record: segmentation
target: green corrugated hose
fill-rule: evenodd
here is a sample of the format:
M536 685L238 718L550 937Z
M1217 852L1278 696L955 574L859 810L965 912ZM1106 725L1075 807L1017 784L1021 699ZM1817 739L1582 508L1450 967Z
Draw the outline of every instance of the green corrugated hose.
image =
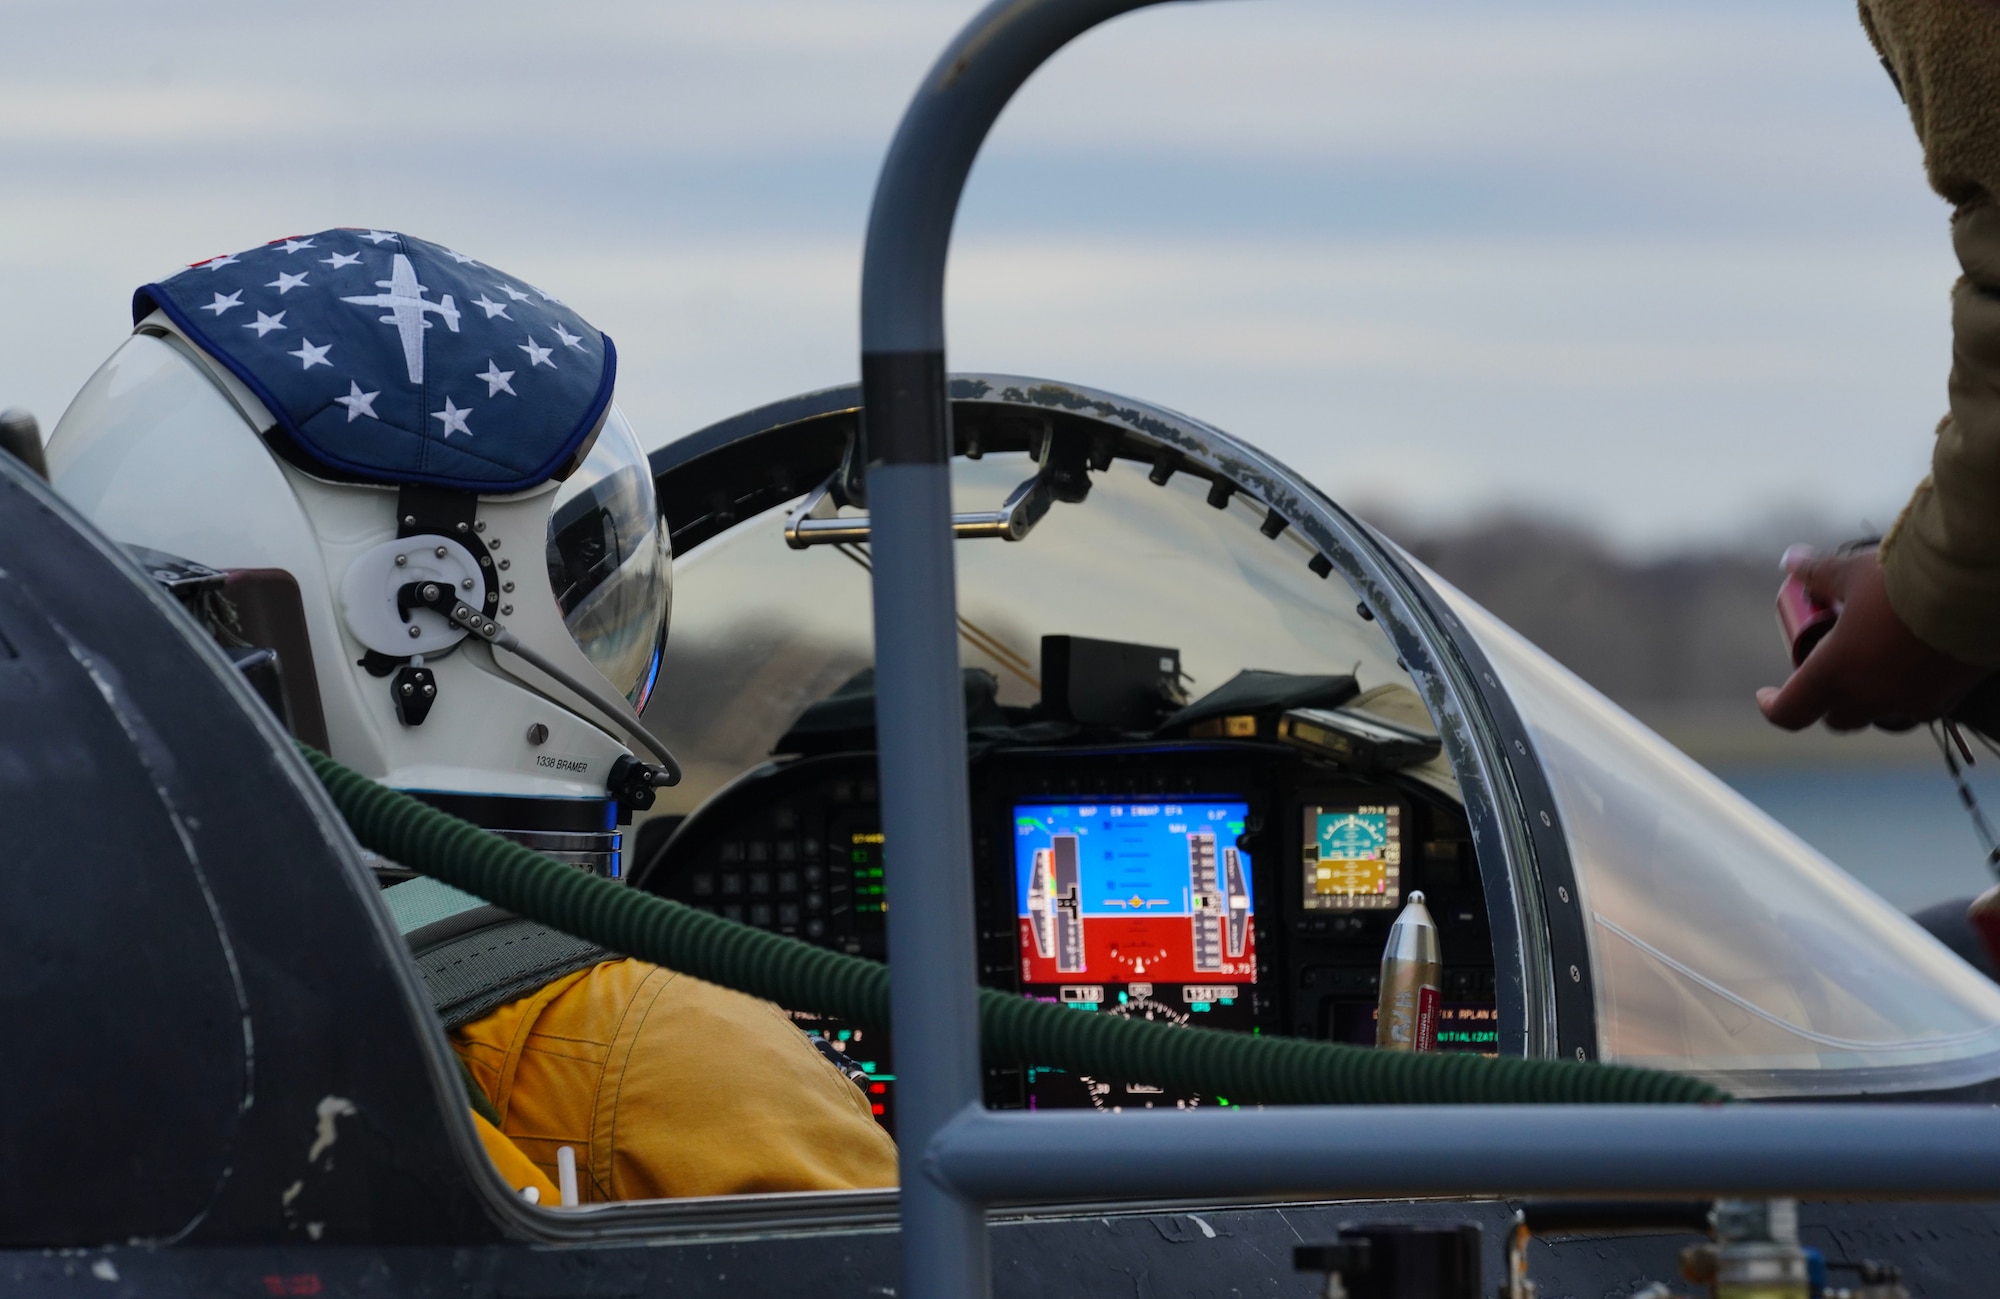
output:
M987 989L980 992L981 1038L986 1057L1188 1089L1241 1102L1355 1104L1516 1103L1679 1103L1726 1101L1728 1095L1701 1081L1673 1074L1622 1067L1454 1054L1414 1054L1218 1031L1195 1032L1103 1014L1088 1014ZM524 917L585 940L792 1008L886 1030L891 1016L888 967L759 930L565 866L375 782L302 744L301 750L360 842L380 855Z

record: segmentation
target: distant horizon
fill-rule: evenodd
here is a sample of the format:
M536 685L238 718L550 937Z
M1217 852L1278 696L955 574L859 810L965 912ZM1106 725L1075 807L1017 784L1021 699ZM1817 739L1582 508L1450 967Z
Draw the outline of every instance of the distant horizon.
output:
M1343 501L1431 526L1498 512L1577 521L1627 555L1675 553L1813 518L1838 535L1888 523L1926 466L1949 366L1947 209L1925 187L1911 127L1850 9L1783 0L1749 11L1717 0L1621 5L1535 0L1500 14L1466 0L1430 0L1391 11L1349 0L1259 0L1254 4L1162 6L1112 22L1058 57L1008 111L974 172L957 233L950 282L951 365L1073 380L1181 409L1268 449ZM746 0L734 5L610 3L559 13L523 2L348 5L331 33L319 11L234 0L139 8L104 0L17 0L4 8L13 68L0 94L0 373L0 405L26 405L47 427L128 329L131 289L201 257L339 223L407 229L549 286L619 341L622 405L653 446L755 405L855 378L859 246L877 164L918 77L974 6L945 0Z

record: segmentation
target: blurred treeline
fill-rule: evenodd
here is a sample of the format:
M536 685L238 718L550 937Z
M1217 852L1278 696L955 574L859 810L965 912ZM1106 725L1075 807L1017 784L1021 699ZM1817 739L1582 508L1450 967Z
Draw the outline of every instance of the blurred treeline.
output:
M1846 762L1936 762L1924 734L1836 736L1820 728L1797 736L1779 732L1762 721L1753 701L1757 687L1781 683L1789 670L1772 609L1781 574L1777 560L1788 541L1831 545L1839 535L1808 519L1778 520L1755 535L1724 539L1711 547L1648 555L1626 554L1586 527L1516 514L1491 516L1448 528L1418 526L1383 512L1365 513L1369 520L1437 572L1616 702L1703 762L1723 765Z
M1451 531L1425 531L1386 520L1379 526L1423 562L1614 700L1631 710L1662 704L1749 699L1757 687L1782 681L1787 666L1773 615L1773 599L1780 580L1775 551L1753 553L1748 543L1710 551L1647 557L1627 557L1582 527L1511 515L1488 518Z

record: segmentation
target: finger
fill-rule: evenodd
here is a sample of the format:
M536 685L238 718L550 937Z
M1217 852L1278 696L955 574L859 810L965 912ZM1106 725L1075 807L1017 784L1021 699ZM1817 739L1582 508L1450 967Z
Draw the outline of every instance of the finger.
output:
M1760 709L1770 722L1784 729L1796 731L1812 725L1825 714L1833 699L1823 658L1816 647L1815 653L1780 687L1761 689L1756 696Z
M1811 595L1826 603L1832 604L1844 602L1854 562L1853 556L1823 555L1803 560L1790 570Z

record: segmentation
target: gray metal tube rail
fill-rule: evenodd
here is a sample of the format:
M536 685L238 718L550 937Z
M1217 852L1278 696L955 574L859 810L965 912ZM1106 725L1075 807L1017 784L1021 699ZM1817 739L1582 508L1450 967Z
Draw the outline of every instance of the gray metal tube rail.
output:
M898 1126L905 1164L901 1195L902 1294L920 1299L986 1295L991 1279L982 1205L912 1167L946 1123L981 1099L976 950L962 692L959 669L949 472L951 441L943 330L944 273L951 229L967 173L995 118L1026 78L1071 38L1113 16L1157 0L996 0L971 21L926 75L894 138L874 195L864 253L861 326L866 488L872 555L882 829L899 863L887 923L898 1053Z
M992 1112L970 1107L938 1134L920 1158L924 1175L982 1203L1099 1199L1472 1197L1499 1194L1713 1196L1717 1195L2000 1197L2000 1122L1990 1107L1862 1104L1716 1106L1596 1106L1308 1107L1261 1110L1137 1111L1114 1115L1091 1112Z
M903 1157L901 1294L916 1299L986 1296L990 1280L983 1205L999 1201L1109 1197L1537 1193L1681 1194L1719 1191L1841 1195L2000 1195L2000 1120L1986 1110L1816 1106L1670 1110L1461 1108L1001 1115L981 1110L975 932L948 467L951 438L943 333L944 274L951 229L965 178L990 127L1018 87L1066 42L1107 19L1160 0L997 0L975 16L927 74L897 131L875 193L864 256L861 319L866 491L872 549L882 826L897 865L888 925Z

